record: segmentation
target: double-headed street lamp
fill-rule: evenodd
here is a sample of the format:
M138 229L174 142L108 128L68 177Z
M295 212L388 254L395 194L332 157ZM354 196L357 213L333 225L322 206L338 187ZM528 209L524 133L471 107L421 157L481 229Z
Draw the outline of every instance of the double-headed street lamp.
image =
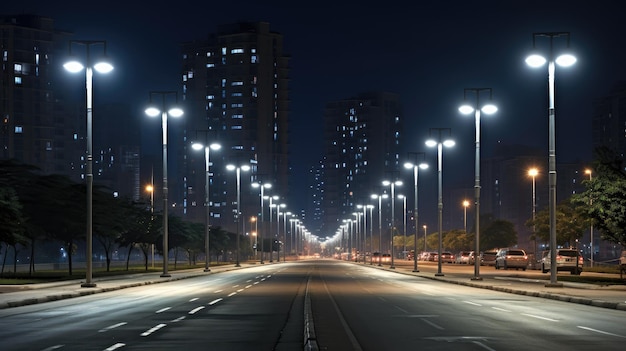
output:
M442 218L443 210L442 177L442 156L443 146L450 147L454 146L455 142L451 138L451 128L429 128L429 134L430 138L426 141L426 146L431 147L437 147L438 180L438 234L439 238L438 251L438 272L434 275L439 276L443 276L442 269L442 260L441 256L442 250L442 230L443 222ZM444 131L448 133L448 138L444 139L442 134ZM437 132L437 136L433 137L433 132Z
M236 203L237 201L236 226L237 226L236 233L236 261L235 266L240 268L240 229L241 223L240 219L241 215L241 171L245 172L250 170L250 165L245 163L240 165L230 164L227 165L227 170L236 172L236 178L237 196Z
M258 237L260 234L261 247L260 264L264 264L264 253L263 232L265 231L264 212L264 189L268 188L268 189L272 187L271 183L256 182L252 183L252 187L256 187L260 188L260 197L261 231L257 233Z
M204 149L205 159L205 233L205 256L206 254L204 272L209 272L210 270L209 264L210 258L209 250L210 248L209 244L210 222L210 192L209 188L210 182L210 173L209 169L210 165L210 150L219 150L221 147L220 143L214 142L209 143L206 139L204 144L197 141L191 144L194 150L200 150ZM197 132L205 132L205 139L207 136L208 130L200 130Z
M267 196L267 199L269 199L269 225L270 241L270 249L269 247L270 258L269 262L272 263L273 261L273 240L271 239L272 225L272 214L273 200L277 200L279 199L279 195L275 195L271 196Z
M475 192L475 255L478 255L480 251L480 224L479 226L480 220L480 117L481 111L488 115L497 112L497 107L490 103L492 99L492 88L466 88L464 91L464 98L465 102L459 109L460 112L464 114L470 114L474 111L475 121L475 182L474 186ZM479 273L480 268L480 264L479 260L474 260L474 276L471 280L482 280ZM480 99L480 92L489 92L489 102L485 104L481 104ZM468 92L475 93L475 103L474 105L467 103L467 96Z
M381 261L382 263L382 198L387 198L388 196L387 195L383 193L384 194L372 194L371 197L373 199L377 199L378 201L378 213L379 235L379 249L378 266L382 266Z
M418 179L419 169L428 169L428 164L424 162L418 163L418 156L421 156L422 159L425 159L425 153L421 152L409 152L408 154L409 158L414 158L413 162L409 161L405 162L404 167L408 169L413 169L414 189L414 218L415 228L414 251L414 267L413 272L419 272L417 264L417 244L418 222Z
M174 117L181 117L183 114L183 110L177 106L178 104L178 96L176 91L152 91L149 93L150 105L145 111L146 114L151 117L156 117L161 115L162 119L162 133L163 155L163 272L160 277L170 277L168 270L168 195L167 172L167 125L168 115ZM175 98L175 104L168 109L166 107L167 95L173 95ZM161 105L159 106L153 102L153 96L161 96Z
M93 169L92 165L93 159L93 152L92 129L93 124L92 113L93 89L93 69L101 73L109 73L114 68L110 63L106 61L106 41L94 41L72 40L69 43L69 54L71 59L64 64L64 68L72 73L77 73L85 69L86 77L86 145L86 170L85 174L86 182L86 217L86 277L85 282L80 285L83 287L96 287L96 284L92 282L93 218ZM85 65L77 60L72 53L72 44L83 45L86 49L86 54ZM94 45L103 45L103 51L102 59L93 63L91 58L90 47Z
M399 180L393 181L385 180L382 182L383 186L390 186L391 194L390 198L391 200L391 258L391 264L390 268L395 270L394 259L394 244L393 239L395 228L395 186L401 186L403 182Z
M570 32L544 32L542 33L533 33L533 51L536 51L535 42L537 37L548 37L550 46L547 59L543 56L537 53L533 53L525 60L528 65L532 67L541 67L548 61L548 84L549 106L549 206L550 228L550 254L551 266L550 283L546 286L555 287L560 287L562 284L557 283L556 246L556 184L557 177L556 172L555 133L555 108L554 104L555 74L555 63L563 67L567 67L572 65L576 62L576 58L572 54L566 53L558 56L555 61L554 55L553 44L554 38L565 37L567 41L567 51L569 48Z

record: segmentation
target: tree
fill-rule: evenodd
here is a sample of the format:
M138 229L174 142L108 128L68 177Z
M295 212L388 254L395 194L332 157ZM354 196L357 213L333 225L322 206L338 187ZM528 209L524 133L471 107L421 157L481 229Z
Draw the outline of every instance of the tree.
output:
M515 231L513 223L505 220L498 219L485 223L486 227L481 230L480 241L480 246L481 250L502 247L508 247L517 244L517 232Z
M594 164L595 177L584 182L587 188L583 193L574 195L571 200L576 207L590 219L601 234L602 239L618 244L626 245L626 172L624 172L624 161L618 152L602 147L596 150L596 160Z
M581 212L579 207L576 207L569 199L558 204L555 211L556 223L556 242L559 247L567 246L572 247L577 239L581 238L588 225L588 218ZM536 213L535 221L531 219L526 222L527 226L531 227L535 226L535 234L537 239L546 242L550 242L549 209L545 209Z

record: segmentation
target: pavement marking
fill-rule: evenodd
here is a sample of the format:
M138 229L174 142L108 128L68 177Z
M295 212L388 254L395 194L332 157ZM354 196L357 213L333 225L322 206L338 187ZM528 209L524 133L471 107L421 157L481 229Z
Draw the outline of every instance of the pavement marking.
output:
M156 311L156 313L161 313L166 311L172 308L170 307L165 307L167 308L163 308L161 309Z
M482 304L477 303L470 301L461 301L467 304L478 306L482 306Z
M430 325L435 328L440 330L444 330L444 328L426 319L422 318L420 318L422 321Z
M65 346L64 344L59 344L61 345L55 345L48 348L41 350L44 351L50 351L55 350L61 348Z
M241 292L245 289L238 289L237 292Z
M246 288L244 289L248 289L248 288L252 287L252 285L248 285L244 287Z
M199 299L200 298L193 298L189 300L189 302L193 302Z
M127 322L121 322L107 327L99 330L98 332L105 332L110 330L127 324Z
M194 314L201 310L205 308L205 306L200 306L188 312L188 314Z
M493 309L503 312L511 312L510 310L502 309L504 308L494 307L490 307Z
M223 300L223 298L220 298L216 299L208 303L208 305L213 305L222 300Z
M150 329L140 334L142 337L148 336L153 333L166 326L166 324L161 323Z
M187 316L182 316L180 317L179 317L171 321L172 322L174 323L179 322L185 319L186 317Z
M125 346L127 345L123 343L117 343L105 349L105 351L112 351Z
M219 293L223 291L221 288L220 290L216 290L215 293Z
M231 297L237 294L237 292L233 292L229 294L226 296Z
M554 322L558 322L558 320L553 319L545 317L529 314L523 313L521 314L527 316L534 318L550 321Z
M623 338L626 338L626 336L612 333L599 330L587 327L581 326L577 326L578 328L586 330L591 331L602 334L607 335Z
M396 306L394 305L395 308L404 313L408 314L408 311L405 310L398 306Z

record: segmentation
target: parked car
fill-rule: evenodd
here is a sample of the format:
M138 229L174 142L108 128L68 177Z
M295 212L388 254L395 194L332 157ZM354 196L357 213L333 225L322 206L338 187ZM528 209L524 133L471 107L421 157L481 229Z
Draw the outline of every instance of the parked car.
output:
M450 252L442 252L441 255L441 259L442 263L454 263L455 258L453 254ZM438 262L438 259L437 260Z
M371 256L371 262L374 263L379 263L381 258L381 253L379 252L373 252Z
M457 256L456 263L461 264L474 264L475 257L474 252L475 251L461 251Z
M429 252L427 257L426 260L429 261L438 261L438 252Z
M569 271L573 275L578 275L582 274L584 261L583 258L575 248L568 249L562 248L556 250L556 265L557 271ZM543 251L541 269L543 273L549 272L551 268L551 250Z
M525 251L521 249L500 249L496 255L495 266L496 269L507 269L512 268L521 269L525 271L528 266L528 257Z
M480 257L481 261L481 265L494 266L497 253L498 253L498 249L491 249L493 250L488 250L483 252Z
M382 256L382 262L391 262L391 254L387 253L383 253Z

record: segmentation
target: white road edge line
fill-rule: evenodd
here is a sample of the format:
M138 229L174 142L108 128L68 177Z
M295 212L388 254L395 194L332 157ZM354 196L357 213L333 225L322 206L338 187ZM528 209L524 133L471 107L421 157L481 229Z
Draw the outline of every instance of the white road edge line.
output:
M602 334L607 335L623 338L626 338L626 336L612 333L599 330L587 327L581 326L577 326L578 328L586 330L591 331Z

